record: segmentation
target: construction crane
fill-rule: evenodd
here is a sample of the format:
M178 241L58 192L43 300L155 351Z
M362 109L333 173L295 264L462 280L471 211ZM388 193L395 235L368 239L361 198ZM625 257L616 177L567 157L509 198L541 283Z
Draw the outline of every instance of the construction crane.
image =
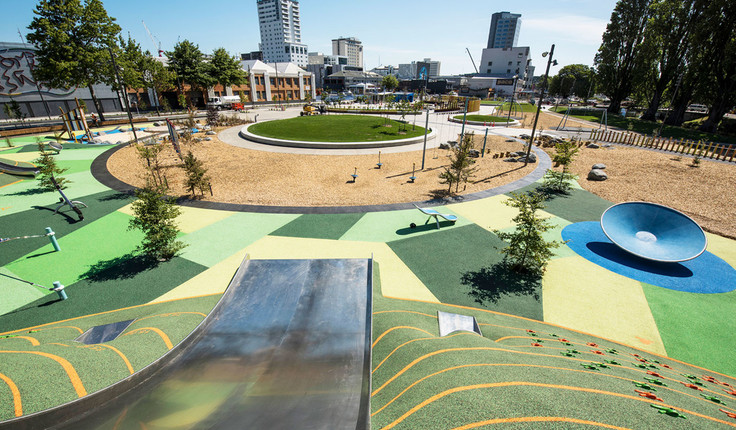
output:
M159 40L157 44L157 40L150 31L143 20L142 21L143 25L152 41L156 47L157 46L158 51L158 55L159 57L163 57L163 52L164 52L161 48L161 43Z
M468 54L469 55L474 68L476 73L480 73L479 72L474 61L472 56L468 48L466 48L466 50Z

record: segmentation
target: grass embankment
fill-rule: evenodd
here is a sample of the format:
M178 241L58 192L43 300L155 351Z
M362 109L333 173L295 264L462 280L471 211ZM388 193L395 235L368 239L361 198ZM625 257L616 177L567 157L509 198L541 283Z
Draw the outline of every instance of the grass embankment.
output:
M363 142L404 139L424 135L424 128L403 123L393 120L388 121L384 118L369 116L343 115L328 115L303 117L259 123L249 128L250 132L261 136L289 140L313 141L322 142Z
M662 129L660 135L667 138L671 137L675 139L688 139L696 141L701 140L709 142L711 141L722 143L736 144L736 137L717 134L708 133L688 128L665 125ZM659 131L662 124L658 122L644 121L637 118L625 117L618 115L613 115L609 114L607 120L608 125L614 127L646 135L651 135ZM599 109L595 111L583 108L577 108L573 107L570 116L589 121L600 123L601 121L602 110ZM557 113L565 114L569 108L561 106L554 109Z

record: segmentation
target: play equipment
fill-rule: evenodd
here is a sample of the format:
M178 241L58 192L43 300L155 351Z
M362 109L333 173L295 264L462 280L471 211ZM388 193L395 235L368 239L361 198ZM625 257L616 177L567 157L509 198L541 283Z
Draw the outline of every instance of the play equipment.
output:
M58 108L61 112L61 117L64 125L65 131L75 143L79 143L75 134L74 131L84 131L88 140L91 139L91 134L86 119L84 109L81 105L78 99L75 98L76 104L76 108L66 112L60 107Z
M358 176L357 171L357 167L354 168L354 173L350 175L352 178L352 182L355 183Z
M377 168L380 169L382 168L383 163L381 163L381 151L379 151L378 154L378 159Z
M482 334L478 323L475 317L471 316L445 312L441 311L437 311L438 322L440 337L443 337L457 331L465 331L475 333L482 336Z
M50 141L46 143L48 144L48 146L58 153L56 154L60 153L63 148L63 146L60 142Z
M0 172L1 172L13 175L28 176L34 176L39 173L38 167L34 166L30 167L14 165L8 164L4 162L0 161Z
M415 204L413 205L424 214L429 216L425 224L431 219L434 218L438 229L440 228L439 220L438 218L440 217L444 219L453 223L457 222L457 216L450 214L443 214L433 209L421 208Z
M165 119L171 141L173 147L179 158L183 160L183 156L182 156L178 140L178 134L172 122L167 118Z
M705 251L707 244L707 239L701 227L694 221L684 214L666 206L645 202L627 202L612 206L603 213L600 223L602 229L605 234L615 245L628 252L642 258L659 262L679 262L694 259Z
M58 295L60 300L66 300L68 297L64 290L65 286L58 281L53 281L53 287L49 288L39 284L19 278L12 276L6 274L0 273L0 275L24 283L47 290L56 292Z
M61 188L52 175L51 180L57 190L61 196L59 200L59 205L55 208L54 214L58 213L58 212L63 206L67 205L75 212L76 212L79 218L81 222L84 218L80 208L76 207L78 205L86 208L88 206L82 202L78 201L70 201L67 197L63 192Z
M47 226L45 234L35 235L30 235L4 238L0 237L0 243L7 242L13 240L34 238L45 237L49 237L52 245L55 251L60 251L60 247L56 239L55 234L51 228Z

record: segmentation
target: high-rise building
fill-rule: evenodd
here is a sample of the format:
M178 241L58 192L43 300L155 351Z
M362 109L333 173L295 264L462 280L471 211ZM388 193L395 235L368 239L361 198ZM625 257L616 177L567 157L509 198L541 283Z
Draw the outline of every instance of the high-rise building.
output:
M360 41L353 37L346 38L342 37L337 39L332 39L332 55L347 56L348 60L348 66L352 66L362 68L363 66L363 47Z
M487 48L510 48L516 46L519 36L521 20L521 14L513 14L509 12L497 12L492 15L491 23Z
M257 0L258 11L261 39L260 49L263 53L263 61L268 62L285 62L294 63L300 66L306 66L308 62L307 45L301 43L301 32L298 0Z

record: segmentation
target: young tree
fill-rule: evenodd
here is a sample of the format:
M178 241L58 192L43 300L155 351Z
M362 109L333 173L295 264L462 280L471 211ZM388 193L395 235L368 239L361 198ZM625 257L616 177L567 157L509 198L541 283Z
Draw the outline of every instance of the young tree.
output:
M22 111L19 103L10 96L10 101L3 105L3 109L6 115L10 119L19 119L22 123L26 116Z
M207 124L212 127L214 127L218 125L220 118L219 112L218 112L217 108L213 106L209 106L207 109Z
M209 188L211 181L211 177L206 174L208 169L204 168L203 162L195 157L190 150L184 158L184 167L186 174L186 179L184 183L185 186L194 197L197 189L204 197L204 192Z
M598 71L598 79L603 91L610 98L609 113L619 113L621 103L631 92L637 81L641 78L643 59L641 46L649 16L650 5L653 0L619 0L615 7L603 37L602 43L595 57L594 63Z
M460 143L452 149L453 153L450 159L450 165L446 167L444 171L439 176L442 184L448 184L448 193L452 193L452 186L455 185L455 192L458 192L460 183L466 183L473 175L476 169L473 165L476 161L469 156L470 149L473 149L473 134L466 134Z
M553 249L559 247L563 242L553 241L549 242L544 239L543 233L553 228L547 221L539 217L536 212L544 208L544 198L540 193L534 192L530 193L511 193L512 197L504 204L519 209L519 214L512 219L516 224L516 229L512 232L493 231L502 240L509 242L509 245L501 250L504 255L504 259L510 262L511 267L518 272L529 272L541 275L548 261L553 255Z
M128 230L138 229L144 233L144 237L138 249L152 259L161 260L168 260L172 258L182 249L186 246L183 242L176 240L179 231L175 221L180 212L179 207L175 205L174 199L164 196L165 189L149 182L146 186L136 191L137 200L132 203L132 208L134 216L129 222Z
M166 55L169 59L169 69L174 72L178 81L180 95L184 93L183 83L187 83L194 89L200 90L206 99L207 89L214 84L214 80L211 75L210 70L210 66L204 62L204 56L197 46L188 40L184 40L176 45L172 52L167 52Z
M48 191L54 191L56 188L51 179L53 176L60 187L62 189L66 188L66 184L71 182L60 175L69 169L65 168L61 168L57 166L55 159L50 151L47 151L43 142L38 139L37 144L40 157L34 160L34 164L38 167L39 173L37 179L41 188Z
M121 28L115 23L115 19L108 16L101 0L85 0L83 5L80 0L41 0L34 10L35 16L28 28L32 32L27 35L27 40L36 46L36 64L33 70L34 78L52 88L88 87L89 91L101 121L105 120L102 106L97 98L93 85L100 83L113 84L114 79L109 50L116 45L116 40Z
M577 177L569 172L569 167L574 157L579 151L577 144L573 141L563 141L555 144L555 149L556 153L552 159L556 166L562 166L562 171L557 171L550 169L545 172L543 188L546 191L565 193L569 191L571 187L570 181L574 180Z
M162 173L161 160L159 156L163 149L163 145L152 143L153 144L135 145L136 149L140 158L146 161L146 168L148 172L147 182L151 182L153 187L167 188L166 184L166 180Z

